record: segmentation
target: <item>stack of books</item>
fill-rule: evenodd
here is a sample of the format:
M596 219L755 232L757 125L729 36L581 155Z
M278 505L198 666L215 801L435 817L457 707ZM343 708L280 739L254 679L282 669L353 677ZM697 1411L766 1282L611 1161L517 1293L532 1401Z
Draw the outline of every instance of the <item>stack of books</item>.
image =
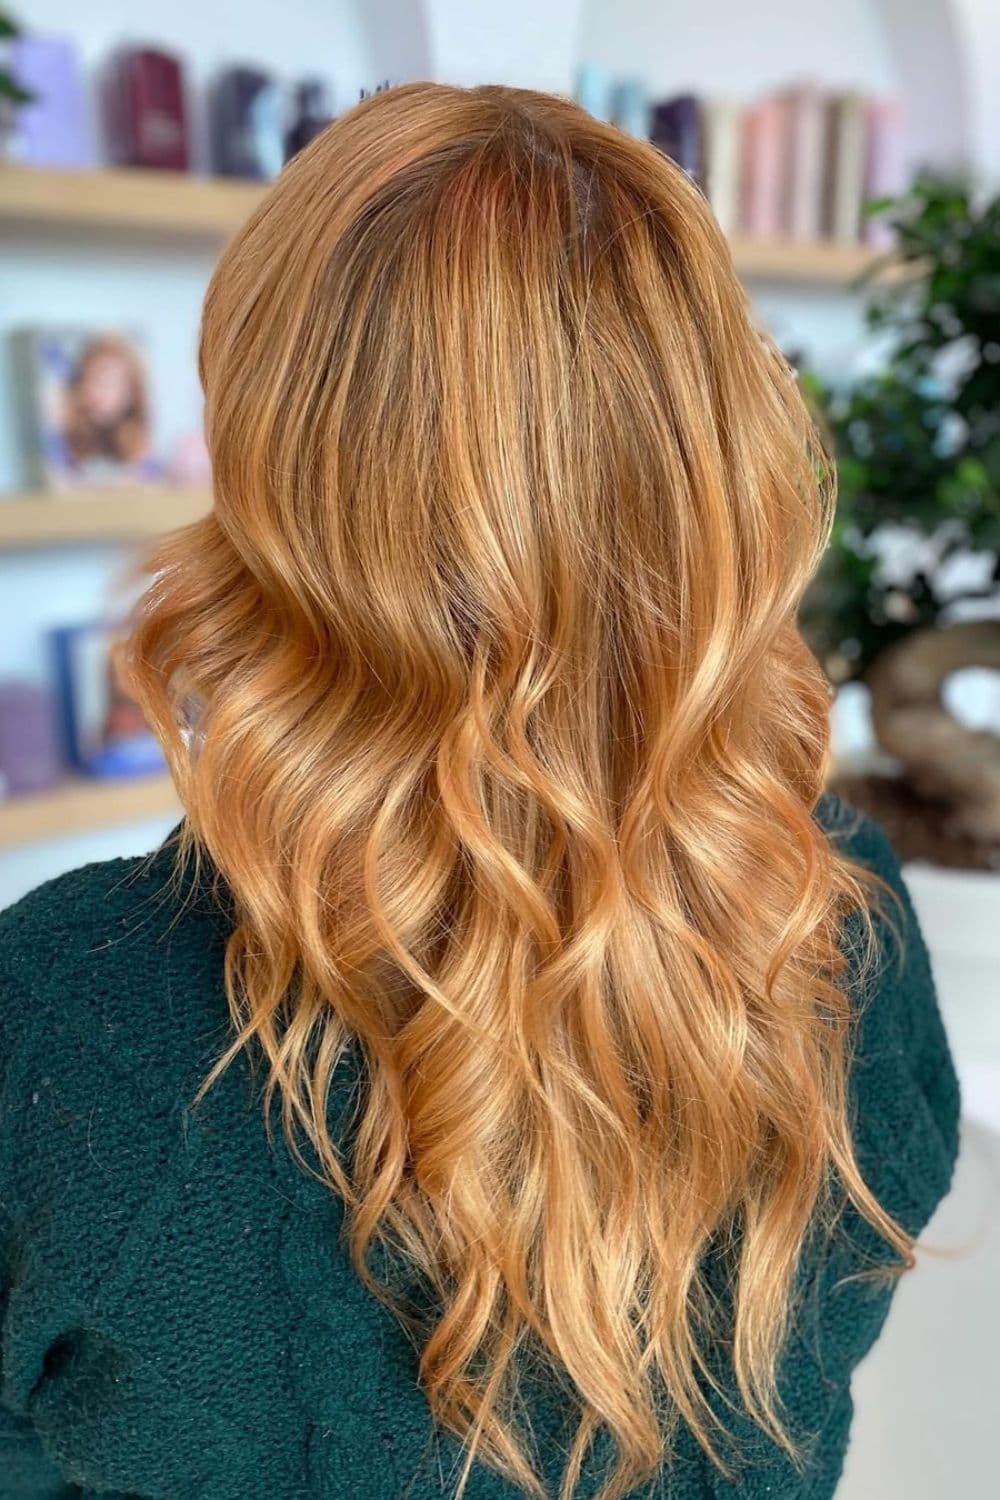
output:
M881 248L889 243L885 225L865 219L864 206L869 200L899 194L905 186L900 105L895 99L875 99L856 91L834 92L807 83L775 92L750 105L686 94L658 103L651 111L650 138L703 186L725 233L762 240L828 241L851 244L863 241Z

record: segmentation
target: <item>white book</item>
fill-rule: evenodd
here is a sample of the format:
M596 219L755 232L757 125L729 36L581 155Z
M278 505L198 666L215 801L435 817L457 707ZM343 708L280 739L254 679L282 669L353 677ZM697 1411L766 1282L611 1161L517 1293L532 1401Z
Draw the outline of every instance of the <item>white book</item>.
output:
M867 172L869 112L867 99L856 91L834 97L831 108L832 141L828 159L830 171L827 196L828 211L827 226L829 236L837 243L857 243L861 237L861 210L864 199Z
M724 99L706 100L703 109L706 192L717 220L724 234L732 237L739 227L741 156L740 126L741 110L735 101Z

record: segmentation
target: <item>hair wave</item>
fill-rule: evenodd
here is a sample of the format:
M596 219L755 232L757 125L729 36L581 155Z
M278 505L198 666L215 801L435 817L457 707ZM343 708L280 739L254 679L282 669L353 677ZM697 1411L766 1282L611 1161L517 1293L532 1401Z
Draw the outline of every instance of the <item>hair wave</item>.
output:
M597 1431L614 1439L605 1500L656 1471L678 1415L721 1463L708 1346L725 1335L743 1402L763 1428L787 1443L774 1384L801 1246L834 1181L905 1258L910 1245L868 1192L852 1153L846 1090L851 1011L842 941L846 914L867 912L863 875L836 852L812 816L827 770L828 687L796 628L797 607L825 544L833 504L829 470L787 365L753 326L724 241L699 191L659 153L555 98L507 89L412 85L375 96L336 123L293 162L221 259L206 298L200 355L216 496L213 514L160 545L130 641L130 680L169 752L193 843L209 852L236 904L225 975L238 1049L261 1048L290 1138L310 1141L330 1187L343 1198L358 1272L396 1307L370 1256L379 1243L399 1251L435 1294L420 1353L420 1377L435 1416L466 1440L467 1454L496 1465L532 1495L544 1493L518 1410L519 1383L533 1353L568 1378L580 1415L560 1494L570 1496ZM365 1086L348 1136L332 1138L327 1099L333 1067L352 1041L365 1062ZM720 1244L732 1261L733 1295L724 1330L705 1277L705 1257Z

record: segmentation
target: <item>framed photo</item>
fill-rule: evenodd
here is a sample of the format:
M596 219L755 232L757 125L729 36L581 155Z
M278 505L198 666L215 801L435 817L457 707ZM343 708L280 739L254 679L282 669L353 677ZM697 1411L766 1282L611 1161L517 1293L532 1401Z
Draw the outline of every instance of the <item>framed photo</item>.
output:
M147 364L140 335L130 332L62 328L23 330L14 334L15 380L21 403L26 479L30 486L59 491L127 483L156 482L161 476L161 467L153 457L151 443L151 408Z
M165 765L160 746L146 723L139 707L126 691L115 668L113 647L120 633L105 621L57 629L53 634L57 674L57 686L67 754L72 766L94 776L113 778L154 773Z

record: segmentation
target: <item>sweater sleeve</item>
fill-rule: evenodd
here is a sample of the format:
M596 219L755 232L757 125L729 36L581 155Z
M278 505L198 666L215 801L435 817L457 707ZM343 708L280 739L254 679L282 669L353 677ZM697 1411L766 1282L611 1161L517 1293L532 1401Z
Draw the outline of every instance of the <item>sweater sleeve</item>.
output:
M80 1493L76 1487L66 1484L57 1467L45 1454L34 1430L27 1420L20 1418L0 1404L0 1497L4 1500L74 1500Z
M17 1200L14 1173L17 1105L14 1084L24 1046L27 1023L36 1008L31 988L26 982L32 966L22 940L26 902L0 913L0 1500L70 1500L80 1492L65 1481L53 1460L47 1455L27 1413L15 1395L10 1369L9 1317L24 1262L21 1210Z

